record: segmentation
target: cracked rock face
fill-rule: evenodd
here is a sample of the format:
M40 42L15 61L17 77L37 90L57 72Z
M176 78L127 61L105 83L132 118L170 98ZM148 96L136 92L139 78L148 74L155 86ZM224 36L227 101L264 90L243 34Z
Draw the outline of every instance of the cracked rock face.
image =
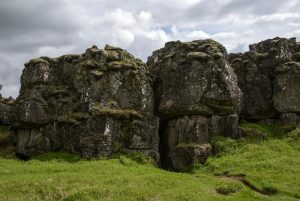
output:
M263 41L257 44L250 45L250 51L243 54L230 54L230 62L238 76L238 83L243 92L243 100L241 116L242 118L252 120L271 119L276 118L279 114L290 113L300 113L300 73L300 45L297 43L295 38L288 39L282 38L275 38Z
M297 59L290 61L276 67L275 70L274 88L273 101L274 108L281 113L289 113L291 112L300 113L300 59ZM296 53L296 54L300 54L300 51Z
M153 115L154 99L153 92L148 79L148 72L143 62L122 49L108 46L103 50L93 46L80 55L67 55L56 58L43 57L32 60L25 64L21 79L21 90L14 109L14 122L13 126L17 131L17 153L27 157L49 151L64 151L81 154L86 157L107 156L117 152L129 152L137 149L159 160L158 147L158 118Z
M165 128L161 131L161 136L164 140L164 144L162 149L166 149L165 160L169 162L174 169L182 169L182 165L187 163L178 163L178 151L177 147L183 144L200 144L208 143L213 135L227 135L231 136L237 134L238 115L233 118L228 116L239 113L241 101L241 91L237 85L237 78L233 70L227 61L227 53L225 49L221 44L209 39L189 42L185 43L178 41L166 43L165 47L154 52L148 59L147 64L151 72L152 78L152 83L154 87L156 99L156 113L161 117L161 121ZM188 146L187 154L192 153L192 147ZM228 124L228 128L222 123L233 121L233 124ZM179 158L185 158L181 154ZM196 155L200 157L201 154Z
M168 118L185 115L215 115L226 115L238 112L240 108L241 96L241 92L237 85L237 78L229 64L226 60L227 54L225 48L220 44L212 40L201 40L186 43L178 42L168 42L163 49L155 51L151 57L149 57L147 64L151 70L153 77L153 81L156 88L156 94L159 101L159 114Z

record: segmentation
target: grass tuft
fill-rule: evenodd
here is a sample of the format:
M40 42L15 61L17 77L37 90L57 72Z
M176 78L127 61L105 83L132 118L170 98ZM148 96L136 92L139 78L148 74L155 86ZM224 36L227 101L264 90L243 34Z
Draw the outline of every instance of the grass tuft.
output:
M278 193L278 189L272 186L264 186L263 188L262 186L262 190L265 194L272 195L277 194Z
M242 189L242 185L239 183L222 183L216 188L216 192L223 195L227 195L238 192Z
M216 136L218 137L213 138L211 142L213 150L213 153L216 155L224 154L225 153L229 153L235 150L239 144L238 143L236 140L228 137Z
M62 162L67 162L72 163L80 161L84 159L77 155L64 152L48 152L50 153L46 153L39 155L33 157L32 160L36 160L45 162L49 161Z
M149 156L148 156L141 152L137 151L135 151L125 154L117 154L113 156L114 159L118 159L120 163L127 166L136 165L151 165L151 166L155 165L155 161Z

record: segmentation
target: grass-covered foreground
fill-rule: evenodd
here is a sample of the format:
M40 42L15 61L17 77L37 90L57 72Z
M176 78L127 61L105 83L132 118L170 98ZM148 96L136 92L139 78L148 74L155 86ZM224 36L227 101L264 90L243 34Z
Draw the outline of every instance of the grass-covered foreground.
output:
M20 161L16 159L8 159L0 158L0 200L6 201L29 200L118 200L122 201L131 200L180 200L184 201L203 200L284 200L300 200L300 129L284 134L274 126L264 126L246 123L241 125L248 137L239 141L223 138L214 139L214 147L218 154L214 157L210 158L204 166L196 166L191 173L178 173L170 172L156 168L148 164L143 165L137 162L146 162L140 157L127 157L123 156L109 160L93 160L87 161L68 154L48 154L29 161Z

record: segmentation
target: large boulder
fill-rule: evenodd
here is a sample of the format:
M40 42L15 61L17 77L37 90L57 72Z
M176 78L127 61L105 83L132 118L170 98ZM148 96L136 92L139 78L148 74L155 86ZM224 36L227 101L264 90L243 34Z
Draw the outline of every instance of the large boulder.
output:
M32 60L25 64L21 79L21 90L14 109L14 127L17 131L17 152L19 156L28 157L50 151L65 151L79 154L86 157L109 156L115 153L138 150L159 159L158 146L158 118L153 115L154 101L153 92L148 77L148 72L143 62L135 58L128 52L119 48L108 46L101 50L94 46L81 55L65 55L58 58L43 57Z
M238 77L238 84L243 92L243 100L241 116L242 118L252 120L260 120L277 118L280 113L300 112L300 98L299 93L300 89L299 68L299 45L297 43L295 38L288 39L276 37L278 38L270 39L249 46L250 51L241 54L230 54L229 59Z
M165 117L170 118L183 115L226 115L238 112L240 108L241 96L241 92L237 85L237 79L235 74L226 59L227 53L224 47L221 44L209 39L183 43L179 41L166 43L165 47L159 50L155 51L151 57L149 57L147 64L151 70L153 77L152 77L154 84L156 96L159 101L158 103L159 114Z
M210 144L204 144L200 145L196 144L178 144L170 153L170 155L173 169L177 171L190 171L193 167L195 165L204 163L208 157L212 155L212 148Z
M237 135L238 115L232 116L239 113L241 101L241 91L237 85L237 78L233 70L227 61L227 53L225 48L221 44L209 39L189 42L182 42L178 41L166 43L165 47L154 52L148 59L147 65L151 73L152 84L154 88L156 101L156 114L160 116L161 120L160 137L161 135L161 151L163 160L168 162L165 166L170 166L177 170L181 169L193 161L203 162L205 157L210 154L193 154L192 160L183 161L180 164L177 160L190 157L192 153L200 153L200 151L191 151L195 144L200 146L209 142L214 135L224 135L232 137ZM179 154L178 152L180 144L185 144L188 149ZM199 156L199 160L194 158Z

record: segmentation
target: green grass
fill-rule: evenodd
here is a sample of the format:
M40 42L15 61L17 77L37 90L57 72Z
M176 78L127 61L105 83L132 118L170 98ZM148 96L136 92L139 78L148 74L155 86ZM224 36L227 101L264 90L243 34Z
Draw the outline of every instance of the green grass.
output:
M242 140L234 141L226 139L225 143L218 145L224 148L220 149L218 155L209 159L205 165L199 166L191 173L178 173L170 172L156 168L140 155L121 156L108 160L84 160L74 155L62 153L51 153L36 157L29 161L19 161L15 159L0 159L0 200L6 201L31 200L63 200L67 201L82 200L153 200L160 200L164 201L173 200L183 201L204 200L234 200L238 201L247 200L299 200L300 185L299 181L300 175L300 166L299 129L287 134L273 135L272 131L266 137L259 140L252 140L250 136ZM271 195L265 195L251 189L238 179L234 179L233 175L244 175L245 180L260 190ZM252 124L244 125L244 128L256 127ZM257 126L265 128L264 124ZM272 128L267 128L268 133Z
M233 193L239 192L242 188L242 184L238 183L220 183L218 187L216 188L216 192L221 193L219 194L227 195Z
M247 181L262 191L272 194L276 193L300 199L300 129L296 129L288 133L284 132L287 126L275 124L271 125L245 123L239 126L248 132L249 136L237 141L236 140L220 138L216 140L213 145L219 151L216 157L209 158L203 168L199 169L199 172L211 172L216 175L224 174L229 175L243 175Z

